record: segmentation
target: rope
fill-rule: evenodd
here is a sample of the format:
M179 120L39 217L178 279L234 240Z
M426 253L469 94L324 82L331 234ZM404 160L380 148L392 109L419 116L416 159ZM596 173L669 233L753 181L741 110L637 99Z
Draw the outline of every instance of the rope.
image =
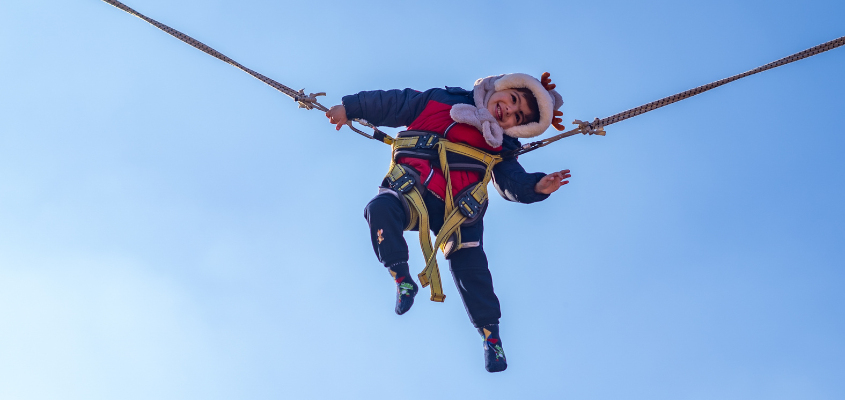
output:
M315 108L327 113L328 108L319 103L315 98L319 96L325 96L325 92L305 94L303 89L297 91L257 72L246 67L205 44L181 32L144 15L116 0L102 0L105 2L143 20L176 38L208 54L241 70L290 97L299 104L300 108L310 110ZM355 119L358 123L375 129L375 137L355 128L351 123L346 124L355 132L367 138L382 141L387 137L391 142L392 139L365 120Z
M562 139L579 133L605 136L604 127L693 96L745 77L797 61L841 46L845 44L844 36L745 72L701 86L601 119L596 118L592 123L576 120L577 128L540 141L529 143L504 155L509 157L527 153ZM315 99L319 96L325 96L325 92L305 94L303 89L297 91L246 67L199 41L183 33L144 15L116 0L102 0L105 2L145 21L176 38L247 73L292 98L303 108L310 110L315 108L325 112L329 110ZM355 132L365 137L391 144L394 139L363 119L355 119L356 122L374 129L374 135L370 135L354 127L350 121L347 125Z
M526 144L521 148L511 152L510 156L520 155L547 145L556 141L579 133L604 136L604 127L653 110L696 95L742 78L813 56L832 49L845 45L845 36L794 54L745 72L704 85L631 109L622 112L603 119L596 118L593 122L586 122L577 120L573 122L579 126L574 129L543 140Z

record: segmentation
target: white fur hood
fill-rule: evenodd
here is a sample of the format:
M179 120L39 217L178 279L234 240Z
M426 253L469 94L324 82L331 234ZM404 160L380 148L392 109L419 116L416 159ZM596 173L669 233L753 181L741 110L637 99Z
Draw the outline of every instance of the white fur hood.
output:
M548 85L529 75L520 73L514 73L482 78L476 81L473 90L473 98L475 105L465 104L457 104L452 107L450 115L456 122L468 124L474 126L481 131L487 143L495 148L502 145L503 134L517 138L529 138L538 136L545 132L553 122L560 122L555 117L555 112L563 105L563 100L560 94L552 88L547 90ZM515 89L517 88L526 88L532 92L537 101L540 114L539 121L512 127L504 131L487 109L487 102L495 92L507 89ZM544 82L548 76L544 75Z

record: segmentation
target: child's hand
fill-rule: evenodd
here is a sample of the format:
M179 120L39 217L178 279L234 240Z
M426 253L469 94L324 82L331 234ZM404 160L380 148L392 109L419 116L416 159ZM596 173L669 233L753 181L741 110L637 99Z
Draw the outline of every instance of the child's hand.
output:
M564 185L570 183L565 179L571 178L570 171L569 169L549 174L544 177L539 181L537 183L534 188L535 192L545 194L550 194L554 192Z
M336 130L340 130L342 126L346 124L348 121L344 105L335 105L329 109L326 113L326 117L328 117L331 123L336 125Z

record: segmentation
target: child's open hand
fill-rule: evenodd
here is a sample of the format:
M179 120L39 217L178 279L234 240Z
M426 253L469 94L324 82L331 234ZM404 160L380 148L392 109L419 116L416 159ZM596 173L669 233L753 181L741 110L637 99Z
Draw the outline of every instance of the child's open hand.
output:
M336 125L336 130L340 130L342 126L346 124L348 121L344 105L335 105L330 108L326 113L326 117L328 117L331 123Z
M570 183L565 179L571 178L570 171L569 169L549 174L544 177L539 181L537 183L534 188L535 192L545 194L550 194L554 192L564 185Z

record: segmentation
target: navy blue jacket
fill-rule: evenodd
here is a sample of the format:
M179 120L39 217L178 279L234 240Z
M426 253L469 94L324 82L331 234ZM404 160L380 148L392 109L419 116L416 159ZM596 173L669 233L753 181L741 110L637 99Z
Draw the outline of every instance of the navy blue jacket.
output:
M453 121L449 114L452 104L474 104L472 92L460 88L448 87L444 90L437 88L421 92L412 89L379 91L367 91L343 97L343 102L348 118L362 118L377 126L401 127L406 126L410 129L431 131L443 134ZM527 173L516 158L511 157L497 164L493 170L493 183L500 195L507 200L526 204L544 200L550 195L535 193L534 186L546 174L542 173ZM501 147L493 148L484 141L482 134L476 128L466 124L456 124L447 134L447 139L454 142L464 143L491 153L499 153L515 149L522 146L518 139L505 135ZM479 181L478 174L465 171L452 171L453 190L457 192L467 185ZM445 179L439 169L434 170L439 173L439 179L432 179L428 189L436 194L440 192L440 198L445 190ZM429 162L419 159L402 160L402 163L409 162L425 176L429 173L426 169Z

